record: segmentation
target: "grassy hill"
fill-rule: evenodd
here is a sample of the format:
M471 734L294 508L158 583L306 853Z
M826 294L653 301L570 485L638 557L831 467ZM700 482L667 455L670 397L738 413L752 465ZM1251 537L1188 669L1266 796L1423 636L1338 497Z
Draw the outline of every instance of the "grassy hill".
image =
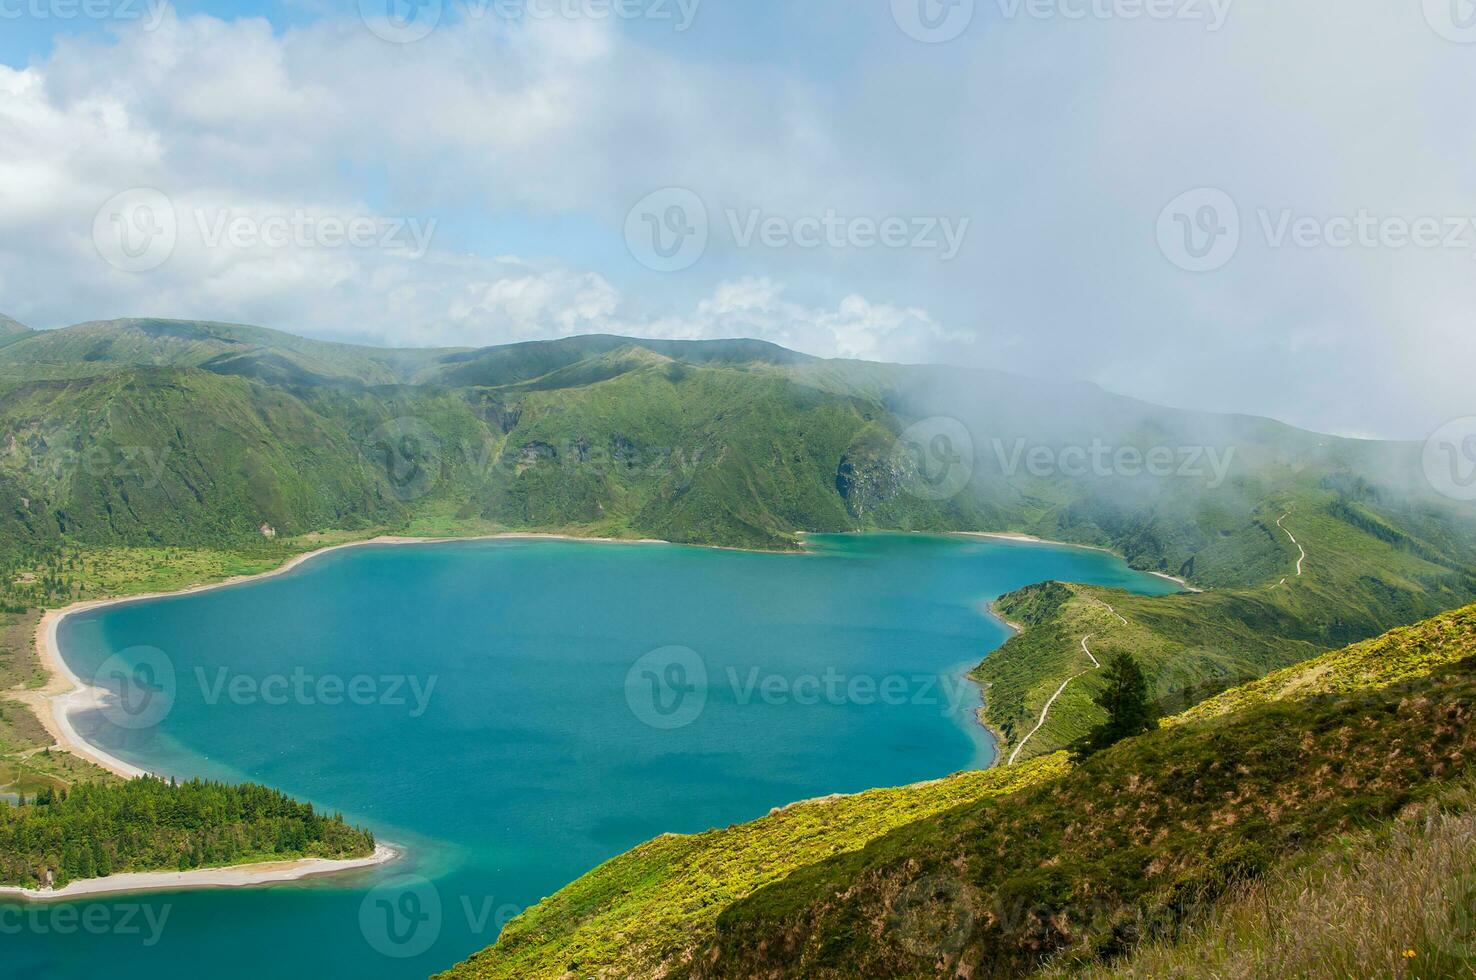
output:
M391 350L321 342L256 327L136 318L23 334L0 350L0 518L23 541L72 540L89 544L239 545L265 520L284 535L358 526L395 527L416 520L664 537L695 543L790 549L801 530L1011 530L1114 548L1135 565L1218 587L1260 585L1285 571L1287 543L1272 525L1274 508L1289 503L1333 540L1349 536L1355 552L1371 541L1440 566L1476 564L1476 518L1420 486L1418 446L1333 439L1258 419L1213 416L1155 407L1084 385L1019 378L998 372L819 360L756 341L656 341L597 336L470 350ZM111 457L126 450L151 452L173 466L168 495ZM964 465L960 492L935 496L924 481L945 444ZM1426 568L1407 561L1403 580L1374 584L1380 606L1397 605ZM1079 471L1071 464L1098 445L1128 461ZM961 444L936 443L927 427L941 418ZM1165 468L1147 473L1143 458L1167 452ZM301 484L326 488L321 499L305 499ZM284 459L306 470L301 481L281 465ZM1045 470L1030 462L1036 452L1050 457Z
M1470 774L1476 735L1471 715L1476 686L1476 607L1469 607L1355 647L1326 654L1184 714L1156 733L1130 740L1073 767L1062 754L946 781L802 804L745 825L686 838L669 835L606 863L510 923L497 944L446 974L452 977L666 976L823 977L1023 974L1045 965L1082 967L1179 934L1240 901L1245 883L1297 872L1290 862L1438 802Z

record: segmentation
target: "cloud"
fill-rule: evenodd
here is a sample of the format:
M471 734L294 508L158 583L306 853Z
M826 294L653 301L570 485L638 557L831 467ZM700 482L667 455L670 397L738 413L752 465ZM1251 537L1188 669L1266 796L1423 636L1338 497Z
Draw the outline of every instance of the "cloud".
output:
M1154 401L1271 415L1316 428L1421 437L1444 420L1473 410L1463 366L1475 360L1473 250L1269 248L1258 227L1263 208L1323 219L1364 209L1400 216L1476 214L1466 167L1476 149L1476 109L1465 96L1472 48L1441 39L1414 5L1357 0L1338 18L1313 7L1238 0L1219 33L1193 22L1003 17L1004 6L980 4L966 34L947 45L917 44L895 28L885 4L863 10L850 0L821 0L797 9L706 7L683 36L573 17L511 23L449 3L441 27L417 44L387 44L341 11L283 29L262 18L166 14L155 30L122 23L114 34L62 36L26 69L0 69L0 309L42 326L129 314L241 320L305 332L405 344L486 344L596 330L668 336L756 336L824 355L961 363L1083 378ZM957 259L912 249L738 247L721 233L728 212L801 222L833 211L848 218L931 217L971 222ZM704 259L683 274L653 275L626 252L622 231L631 205L665 186L689 187L708 205L716 233ZM1160 255L1153 230L1164 204L1192 187L1220 187L1240 206L1244 237L1231 263L1208 274L1187 274ZM91 236L99 205L134 186L164 191L179 219L172 256L150 272L126 273L100 259ZM275 220L418 222L434 231L423 256L404 248L209 244L204 233L224 213L260 225Z
M927 314L846 295L830 308L785 301L781 283L755 276L719 284L692 308L634 309L605 275L559 262L453 251L434 237L435 217L387 213L362 197L363 184L340 180L341 168L373 159L387 173L386 199L411 198L400 183L430 187L422 202L473 195L492 211L591 212L618 230L628 206L662 176L642 174L651 158L669 161L670 175L701 173L707 197L733 200L753 172L777 172L801 155L813 164L812 186L832 182L818 172L828 162L819 120L804 120L803 98L786 85L795 146L774 139L771 92L727 114L721 139L693 142L683 130L713 129L707 113L726 76L642 53L597 21L511 26L491 17L438 31L419 45L388 46L355 23L336 20L278 34L265 20L178 16L169 10L156 30L122 29L113 40L61 40L51 60L22 72L0 66L0 134L9 148L0 171L0 272L10 310L42 324L126 314L232 319L395 344L480 345L603 330L673 337L756 335L819 353L849 356L923 356L922 338L939 332ZM120 271L99 255L91 230L100 204L133 187L157 188L169 201L172 248L164 263L143 272ZM317 228L359 221L428 230L430 250L325 245ZM797 203L809 194L798 174L785 195Z

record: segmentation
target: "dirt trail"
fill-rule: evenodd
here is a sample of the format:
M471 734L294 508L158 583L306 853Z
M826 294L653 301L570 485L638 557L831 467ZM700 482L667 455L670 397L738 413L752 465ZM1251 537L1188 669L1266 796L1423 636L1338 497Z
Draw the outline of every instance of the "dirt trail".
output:
M1283 524L1284 520L1292 514L1290 510L1278 520L1277 525L1286 534L1293 544L1298 547L1300 554L1296 568L1296 576L1301 577L1303 573L1303 566L1307 556L1305 549L1292 534ZM1283 584L1287 581L1283 579Z
M1082 650L1092 662L1093 666L1072 676L1065 681L1045 704L1037 724L1033 730L1015 747L1008 760L1007 764L1013 764L1021 751L1032 737L1036 734L1045 723L1051 708L1070 683L1084 674L1102 667L1090 650L1087 642L1093 634L1088 634L1082 638L1081 643Z

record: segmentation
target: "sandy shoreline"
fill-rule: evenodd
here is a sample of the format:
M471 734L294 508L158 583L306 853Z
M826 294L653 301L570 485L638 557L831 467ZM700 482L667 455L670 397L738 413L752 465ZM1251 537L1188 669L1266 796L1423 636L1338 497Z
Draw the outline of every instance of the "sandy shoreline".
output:
M338 860L317 858L263 863L177 872L155 872L127 873L72 882L60 889L51 890L15 887L0 887L0 898L15 897L31 901L46 902L125 893L253 887L287 882L363 869L391 862L401 855L392 845L379 843L373 854L364 858Z
M1030 543L1097 551L1112 555L1124 561L1123 556L1106 547L1080 543L1056 541L1019 533L961 531L948 533L953 536L980 538L1009 541L1020 543ZM1176 583L1190 593L1202 593L1203 590L1193 586L1184 579L1164 572L1133 569L1157 577Z

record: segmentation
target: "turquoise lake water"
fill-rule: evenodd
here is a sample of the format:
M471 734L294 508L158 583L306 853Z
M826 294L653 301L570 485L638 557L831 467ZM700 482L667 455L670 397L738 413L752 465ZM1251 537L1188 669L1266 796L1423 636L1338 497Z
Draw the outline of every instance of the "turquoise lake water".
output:
M663 832L693 832L755 818L797 799L928 779L993 760L993 743L972 718L981 694L961 676L1008 635L983 609L999 593L1053 578L1162 594L1176 588L1103 552L977 539L881 535L812 538L812 555L770 555L679 547L538 540L359 548L322 555L286 575L216 591L120 606L66 619L59 638L69 664L83 678L114 677L119 662L147 682L129 713L96 712L75 721L88 739L156 773L261 782L338 812L410 851L390 867L267 889L125 896L29 908L0 903L0 974L44 977L424 977L493 942L504 920L609 857Z

